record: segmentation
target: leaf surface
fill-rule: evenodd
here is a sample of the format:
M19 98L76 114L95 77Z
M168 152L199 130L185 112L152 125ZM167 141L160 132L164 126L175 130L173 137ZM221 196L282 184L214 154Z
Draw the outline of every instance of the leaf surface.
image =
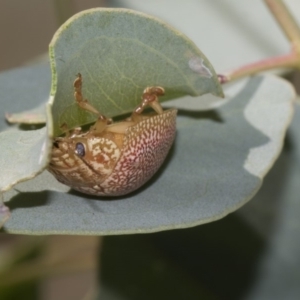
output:
M0 191L7 191L14 185L19 182L33 177L46 167L48 160L48 156L43 154L49 149L49 144L46 133L46 127L38 130L25 131L17 130L8 130L0 133L0 147L1 151L0 162L1 169L0 178Z
M12 123L33 124L42 124L46 123L46 107L45 109L46 103L41 103L43 104L40 104L36 107L35 108L18 113L6 113L6 118L8 122Z
M50 53L53 77L52 86L52 94L54 98L52 114L55 126L54 131L55 136L62 133L61 125L67 124L68 128L72 128L96 121L97 116L84 111L75 104L73 83L78 73L82 73L83 81L83 96L105 116L112 117L131 112L140 103L143 90L148 86L162 86L165 90L165 95L160 101L164 101L186 95L194 96L211 93L222 97L222 90L213 67L201 51L186 37L179 32L157 19L144 14L124 9L106 9L100 8L84 11L72 17L57 31L50 45Z
M33 177L44 169L47 164L48 153L50 144L48 136L45 129L38 130L30 132L23 131L13 128L5 121L4 114L11 111L22 111L28 106L34 107L43 105L46 115L45 102L49 97L50 83L50 71L46 64L42 64L37 66L17 69L0 73L1 109L3 115L0 119L0 145L1 149L0 164L1 168L0 183L0 228L10 216L9 210L3 203L3 197L2 192L7 190L20 181L26 180ZM17 113L18 118L24 118L24 113Z
M300 106L298 102L296 106L296 112L291 125L287 133L284 148L279 158L272 169L265 178L263 186L250 203L239 210L239 217L242 218L265 239L264 247L257 265L255 278L252 282L252 286L248 291L247 299L251 300L262 299L272 299L276 300L285 299L297 299L300 294L300 288L297 283L300 276L300 271L299 267L300 263L300 245L299 241L300 229L299 218L300 220L300 204L299 200L300 188L299 184L300 180Z
M12 212L12 216L5 226L7 232L34 234L94 234L101 235L149 232L194 226L216 220L237 209L247 202L258 190L266 173L273 164L280 152L287 127L291 120L293 112L294 89L286 81L272 76L254 77L247 82L223 106L208 112L179 110L176 142L167 160L157 175L145 186L133 194L115 199L110 199L91 197L72 191L67 192L59 187L52 187L53 178L46 172L32 180L18 185L18 192L13 195L6 193L6 201Z

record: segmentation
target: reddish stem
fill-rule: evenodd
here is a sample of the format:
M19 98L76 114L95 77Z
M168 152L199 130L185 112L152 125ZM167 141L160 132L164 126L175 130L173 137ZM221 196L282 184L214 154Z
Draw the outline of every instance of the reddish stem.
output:
M300 30L298 25L296 21L293 17L288 9L282 0L264 0L269 9L273 15L276 19L279 25L282 29L287 37L291 42L294 47L299 51L300 51Z
M300 68L300 60L296 52L294 51L288 54L270 58L266 59L253 63L248 64L238 68L234 69L223 74L218 75L220 83L223 84L243 77L252 75L256 73L273 69L278 68L293 68L297 67Z

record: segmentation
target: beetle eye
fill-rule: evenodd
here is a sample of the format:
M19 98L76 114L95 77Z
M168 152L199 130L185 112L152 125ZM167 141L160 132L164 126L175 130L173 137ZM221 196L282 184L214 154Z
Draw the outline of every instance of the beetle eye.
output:
M77 143L76 146L75 153L79 156L83 157L85 154L85 149L83 144L81 143Z

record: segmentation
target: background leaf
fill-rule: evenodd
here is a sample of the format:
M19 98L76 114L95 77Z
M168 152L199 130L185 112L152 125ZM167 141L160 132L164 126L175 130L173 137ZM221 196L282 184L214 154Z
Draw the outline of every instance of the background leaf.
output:
M161 100L163 101L189 94L194 96L209 93L222 96L222 90L211 64L195 45L183 35L155 18L129 10L119 9L104 9L100 8L84 11L72 17L57 31L50 45L50 53L53 76L52 93L54 95L53 114L56 135L61 133L60 127L64 122L71 128L95 121L96 116L83 111L75 103L73 95L73 82L77 73L81 73L84 81L83 94L102 114L111 117L130 112L140 103L142 92L147 86L158 85L165 88L166 94Z
M185 34L205 53L209 56L210 61L218 72L223 72L236 67L265 58L290 52L290 44L263 1L259 0L254 0L250 1L246 0L233 1L229 0L201 0L185 2L180 0L154 0L150 1L122 0L111 0L109 5L117 7L123 7L133 9L156 16L167 22ZM298 22L300 24L300 2L297 0L286 0L284 1Z
M105 299L102 290L112 290L123 299L159 299L172 299L176 300L187 299L191 300L198 299L212 300L229 299L243 299L251 284L260 252L264 246L264 241L251 227L234 213L220 221L193 228L160 232L149 234L114 236L104 236L103 246L101 250L101 271L99 299Z
M1 104L2 118L0 118L0 146L1 150L0 163L1 168L0 183L0 204L2 201L2 192L6 191L19 182L32 178L45 169L48 162L48 155L51 144L45 128L39 130L25 131L19 130L14 126L9 126L4 117L5 112L14 111L22 111L26 107L43 106L45 111L45 100L49 97L50 83L50 71L48 66L43 65L27 68L23 68L2 73L0 75ZM1 204L0 221L0 228L9 216L9 211L7 207ZM51 121L48 123L51 129Z
M13 195L9 192L4 196L12 212L12 216L4 228L8 232L35 234L63 233L78 234L106 234L148 232L188 227L218 219L235 210L244 204L253 196L260 186L264 175L274 162L281 149L285 131L292 117L294 92L290 85L282 79L266 76L268 77L255 77L242 86L238 92L221 107L209 112L179 110L177 139L168 159L159 173L145 187L133 194L112 200L87 196L73 191L63 192L63 185L53 186L54 178L46 172L31 181L19 184ZM250 154L256 149L262 149L261 153L266 161L263 165L261 160ZM260 124L264 124L267 129L273 127L273 132L260 132ZM249 161L251 166L263 166L263 168L248 169ZM259 120L251 116L251 111L260 116ZM258 123L253 125L253 121Z
M11 128L10 124L7 123L5 119L5 113L21 113L29 109L33 109L47 102L49 98L51 81L51 73L47 62L34 66L20 68L0 73L1 108L0 129L1 131L7 128Z
M6 115L6 119L11 123L33 124L41 124L46 123L46 105L47 104L43 103L32 109L28 110L18 113L7 113Z
M300 107L297 103L295 116L287 134L284 148L279 158L272 169L265 178L263 186L255 197L248 204L238 211L238 215L244 219L266 242L265 248L259 257L255 279L252 283L252 287L246 299L250 300L254 300L272 299L276 300L285 299L298 299L300 294L300 288L298 283L300 275L300 243L298 238L300 233L300 227L299 223L300 213L299 190L300 170Z
M0 162L1 167L0 182L0 191L6 191L19 182L33 177L46 167L48 160L48 156L43 154L49 149L49 142L46 133L46 128L41 128L43 129L28 131L12 130L8 130L0 133L0 147L1 151Z
M104 299L108 290L115 291L113 292L121 298L134 300L141 299L149 300L152 299L164 300L162 299L199 299L212 300L216 299L216 293L210 291L204 286L196 280L191 280L191 275L181 269L180 259L176 264L172 260L172 256L166 255L167 253L163 251L166 244L161 240L160 247L155 243L161 234L168 240L168 235L178 235L178 230L165 233L160 233L149 235L130 235L105 237L103 246L101 252L101 281L100 286L99 299ZM183 254L183 248L187 247L184 245L182 249L173 239L172 243ZM103 291L101 287L105 287Z

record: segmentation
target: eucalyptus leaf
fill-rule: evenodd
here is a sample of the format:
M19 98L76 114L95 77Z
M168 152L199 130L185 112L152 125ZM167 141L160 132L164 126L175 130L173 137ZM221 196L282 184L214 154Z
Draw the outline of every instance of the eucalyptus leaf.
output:
M43 171L46 166L48 161L49 141L45 129L29 132L13 129L5 122L4 113L12 111L23 111L26 107L45 106L45 100L49 98L50 82L50 71L48 65L42 64L37 66L17 69L0 73L1 106L1 110L3 114L0 120L0 145L1 149L0 164L1 168L0 183L0 227L6 222L10 215L9 209L3 203L3 197L2 192L7 190L17 183L28 179ZM22 113L16 114L20 116ZM51 121L49 124L51 129Z
M210 93L219 96L223 95L221 86L211 64L199 49L184 35L157 19L134 11L123 9L110 9L98 8L81 12L71 18L58 30L50 44L50 53L52 72L52 93L54 97L53 104L54 136L62 133L61 125L66 124L69 129L89 123L95 120L96 116L84 111L75 104L73 83L78 73L82 73L83 81L83 96L105 116L112 117L131 112L140 103L143 90L148 86L162 86L165 90L165 96L160 99L164 101L186 95L195 96Z
M31 178L42 171L47 165L48 161L49 151L51 147L50 136L46 128L29 131L18 130L14 127L13 129L5 122L4 113L15 111L21 111L25 109L26 105L30 107L39 106L46 114L50 107L45 105L45 100L49 98L50 84L51 77L49 67L46 63L36 66L22 68L1 73L0 76L0 89L2 93L1 100L1 110L3 114L0 120L0 145L1 149L0 164L2 171L0 177L0 191L6 191L18 182ZM51 132L51 118L49 118L48 127ZM20 116L24 113L16 113Z
M49 98L51 82L51 72L48 64L43 63L35 66L18 68L0 73L1 108L0 127L0 131L12 127L5 121L5 114L23 114L21 113L30 109L35 110L36 107L40 107L42 104L47 102Z
M0 162L1 169L0 178L0 192L6 191L19 182L33 177L43 170L47 166L48 160L48 155L46 155L49 145L46 132L46 127L38 130L25 131L17 130L8 130L0 133L0 147L1 151Z
M41 124L46 123L46 118L47 120L46 113L46 105L47 104L44 103L40 104L36 107L35 108L18 113L6 113L6 118L8 122L12 123L33 124Z
M18 184L14 196L5 195L6 205L11 209L12 215L3 228L7 232L33 234L92 234L103 235L127 233L153 232L162 230L189 227L217 220L242 206L254 195L261 185L265 174L273 164L282 147L285 131L292 118L293 109L294 91L290 84L274 76L252 77L232 98L226 100L226 104L212 111L203 112L180 110L177 127L178 131L175 144L167 160L157 175L145 186L134 194L114 199L97 198L72 191L64 192L52 187L51 176L48 172L34 178L29 187L30 181L22 183L22 189L18 189ZM37 186L34 192L32 185ZM264 159L263 163L260 154ZM43 180L38 179L43 176Z
M266 244L263 252L259 258L259 263L256 267L256 275L249 290L248 296L244 299L251 300L257 300L270 299L274 300L289 299L298 299L300 294L300 287L298 283L300 276L300 244L299 240L300 230L300 204L299 200L300 188L299 184L300 180L300 105L297 103L295 116L287 134L284 148L279 158L272 169L265 178L264 184L252 201L239 210L239 215L266 240Z
M46 127L39 130L25 131L12 129L0 133L0 147L1 151L0 162L1 169L0 178L0 229L10 216L9 208L4 205L2 193L10 189L18 183L32 178L44 170L48 163L49 144L50 145L48 137L46 133Z

